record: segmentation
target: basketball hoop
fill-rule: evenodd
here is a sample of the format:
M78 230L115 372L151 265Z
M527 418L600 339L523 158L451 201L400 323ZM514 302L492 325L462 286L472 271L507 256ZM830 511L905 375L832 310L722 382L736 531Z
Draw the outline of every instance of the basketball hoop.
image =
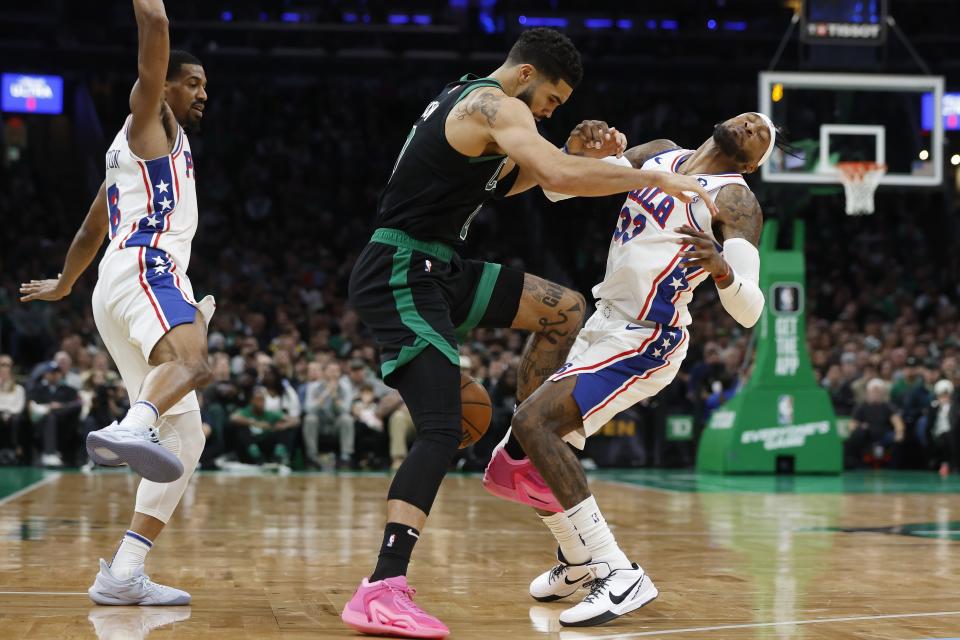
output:
M847 215L866 215L874 213L874 193L887 170L887 166L881 163L861 161L837 163L845 193Z

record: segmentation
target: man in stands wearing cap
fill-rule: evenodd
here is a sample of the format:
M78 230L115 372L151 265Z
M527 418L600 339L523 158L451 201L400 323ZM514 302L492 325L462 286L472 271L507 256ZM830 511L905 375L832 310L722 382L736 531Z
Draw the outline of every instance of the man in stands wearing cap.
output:
M641 607L656 598L659 592L641 566L630 561L618 545L587 486L585 475L569 444L579 448L614 415L658 393L673 380L687 352L691 319L688 309L695 287L712 279L723 307L741 326L752 327L759 318L765 302L759 286L759 241L763 223L760 205L742 177L766 163L778 143L778 131L767 116L750 111L716 125L711 136L695 149L685 149L669 140L655 140L628 150L622 157L596 160L628 164L634 168L692 176L714 200L720 212L715 217L700 198L688 204L654 187L630 191L614 224L604 280L592 290L598 307L579 334L564 365L519 406L511 424L512 432L494 454L484 476L484 487L496 496L535 507L559 545L558 564L534 579L529 588L532 598L548 602L572 595L583 585L591 591L582 602L560 614L562 626L587 626L605 623ZM566 196L547 193L553 201Z
M41 465L52 467L64 466L65 461L72 466L76 463L75 457L78 450L81 403L77 390L64 383L62 370L54 360L45 365L40 378L29 393L29 412L33 425L40 433L42 441Z

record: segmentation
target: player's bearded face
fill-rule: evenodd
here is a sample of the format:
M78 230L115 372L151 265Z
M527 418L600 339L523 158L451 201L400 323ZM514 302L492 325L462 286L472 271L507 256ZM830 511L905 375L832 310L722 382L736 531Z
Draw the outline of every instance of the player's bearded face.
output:
M723 154L741 163L745 163L749 162L746 152L742 149L734 127L728 122L722 122L715 125L712 138Z

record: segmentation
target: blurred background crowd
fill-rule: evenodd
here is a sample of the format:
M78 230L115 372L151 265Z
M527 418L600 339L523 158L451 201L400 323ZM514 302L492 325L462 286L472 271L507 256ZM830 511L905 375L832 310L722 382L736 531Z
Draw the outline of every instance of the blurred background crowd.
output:
M414 428L399 396L379 380L375 345L346 302L346 282L356 255L369 237L378 194L411 123L443 85L468 71L483 74L497 67L515 32L480 29L451 40L440 32L417 44L395 30L373 31L361 49L329 44L351 35L319 33L314 57L283 53L291 31L248 31L244 43L209 25L259 15L256 2L232 2L233 14L168 1L174 45L192 49L207 66L209 98L201 132L193 135L201 219L189 270L197 297L213 293L219 304L208 335L215 380L201 395L208 442L201 464L208 468L245 464L331 469L386 469L402 460ZM69 298L56 304L17 302L20 281L54 276L103 176L103 152L126 116L134 63L129 7L119 2L75 14L69 2L57 5L74 27L66 35L55 25L40 25L47 38L64 45L45 63L74 72L76 97L68 115L49 118L5 116L0 131L0 441L0 464L83 465L83 435L122 417L129 403L126 393L97 334L89 305L97 265L80 280ZM751 177L767 218L807 220L808 342L816 376L847 423L847 466L956 469L957 395L960 386L960 298L953 180L937 191L881 194L874 217L847 218L839 189L770 191ZM756 72L780 35L761 33L764 20L783 22L779 3L743 3L759 31L736 41L728 76L701 75L697 61L715 49L680 35L656 34L655 48L670 55L664 67L638 74L624 42L595 33L571 34L585 53L586 81L542 129L558 146L581 118L602 118L624 131L633 144L664 136L694 148L710 135L715 122L756 107ZM697 435L713 410L736 391L750 371L750 336L725 314L708 283L695 296L691 351L676 381L660 395L618 417L589 446L584 457L601 466L691 466ZM580 199L554 204L534 192L488 206L473 224L463 255L517 266L585 293L602 277L609 240L623 198ZM523 335L509 330L477 330L462 347L461 368L487 387L495 415L488 435L458 458L461 468L480 469L510 423ZM693 439L673 439L665 428L669 415L692 416ZM355 10L378 21L383 2L335 3L337 16ZM106 61L83 46L109 40L119 52ZM484 3L448 3L449 12L474 11ZM439 55L438 50L459 49L457 57Z

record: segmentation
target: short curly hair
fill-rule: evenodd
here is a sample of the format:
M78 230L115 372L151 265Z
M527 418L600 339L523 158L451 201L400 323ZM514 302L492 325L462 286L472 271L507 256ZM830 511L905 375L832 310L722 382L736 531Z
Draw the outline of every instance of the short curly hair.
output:
M542 74L552 82L562 79L572 87L576 87L582 79L583 72L580 54L570 39L558 31L547 28L533 28L524 32L510 50L506 61L511 64L531 64Z

